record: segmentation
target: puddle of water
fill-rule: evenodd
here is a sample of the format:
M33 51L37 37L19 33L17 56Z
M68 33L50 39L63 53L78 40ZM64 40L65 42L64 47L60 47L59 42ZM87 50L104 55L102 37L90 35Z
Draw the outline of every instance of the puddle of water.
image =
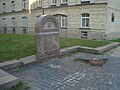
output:
M78 59L74 59L74 61L77 61L88 64L89 62L89 60L84 60Z

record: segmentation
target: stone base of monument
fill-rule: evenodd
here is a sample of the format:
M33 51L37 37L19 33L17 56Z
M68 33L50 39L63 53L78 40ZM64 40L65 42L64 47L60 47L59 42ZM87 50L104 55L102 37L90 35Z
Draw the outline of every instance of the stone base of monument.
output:
M42 63L52 60L54 58L56 58L60 55L55 55L44 57L40 57L36 55L36 60L37 58L36 62Z

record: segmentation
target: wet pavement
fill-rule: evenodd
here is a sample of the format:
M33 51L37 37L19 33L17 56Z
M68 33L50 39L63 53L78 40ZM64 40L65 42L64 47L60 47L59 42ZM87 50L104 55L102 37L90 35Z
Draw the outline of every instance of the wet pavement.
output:
M108 56L109 61L107 61L107 63L100 67L98 66L92 66L88 63L77 61L74 60L75 56L81 54L81 53L70 56L68 56L61 58L57 58L45 63L34 65L28 67L12 69L8 71L10 73L15 76L21 80L26 83L28 83L31 88L31 90L120 90L120 57L117 51L120 52L120 48L118 49L113 50L115 51L109 52ZM85 54L85 53L81 55L83 55L87 57L90 57ZM117 55L115 54L116 52L117 54Z

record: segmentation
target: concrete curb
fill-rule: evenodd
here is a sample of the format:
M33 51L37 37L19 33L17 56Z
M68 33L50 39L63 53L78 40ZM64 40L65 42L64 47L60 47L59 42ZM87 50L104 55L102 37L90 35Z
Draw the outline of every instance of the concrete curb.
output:
M6 62L0 63L0 69L6 70L12 68L18 67L22 65L22 62L18 60L10 60L12 61L8 61Z
M97 53L102 53L114 48L118 47L119 45L120 47L120 43L116 42L103 46L97 48L95 49L99 52Z

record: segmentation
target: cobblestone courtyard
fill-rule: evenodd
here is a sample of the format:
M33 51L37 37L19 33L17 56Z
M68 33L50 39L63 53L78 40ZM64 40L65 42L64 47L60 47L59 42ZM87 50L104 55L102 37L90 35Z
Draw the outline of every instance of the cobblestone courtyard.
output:
M91 66L90 64L78 61L74 61L74 55L61 58L57 58L50 61L46 63L34 65L28 67L22 68L13 69L8 71L8 72L17 77L21 80L29 84L30 87L31 85L31 90L120 90L120 51L120 47L117 47L119 48L113 50L108 53L107 53L109 60L106 64L101 67L95 66ZM75 54L77 55L81 54L79 53L80 54ZM85 55L87 54L82 54Z

